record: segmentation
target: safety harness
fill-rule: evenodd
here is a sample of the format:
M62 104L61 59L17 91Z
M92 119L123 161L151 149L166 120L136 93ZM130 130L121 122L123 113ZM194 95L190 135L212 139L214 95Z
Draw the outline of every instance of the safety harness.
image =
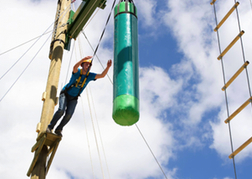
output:
M78 87L81 79L82 74L83 76L82 72L82 68L80 71L80 75L78 79L75 83L75 87ZM84 86L86 81L89 74L89 70L85 78L86 79L84 79L80 89L82 89Z
M79 77L74 84L73 84L68 87L66 87L64 91L61 92L64 93L67 95L67 91L73 87L76 86L74 87L78 87L80 85L80 81L83 74L82 73L82 69L80 69L80 76ZM84 86L89 75L89 69L88 71L85 78L82 83L81 86L81 87L77 96L76 95L76 100L80 95L81 91Z

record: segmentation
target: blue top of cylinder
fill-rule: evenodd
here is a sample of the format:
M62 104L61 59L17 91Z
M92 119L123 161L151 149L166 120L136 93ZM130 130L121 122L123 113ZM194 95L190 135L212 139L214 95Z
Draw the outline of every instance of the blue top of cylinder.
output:
M120 2L115 6L114 11L114 17L115 17L120 14L123 13L128 13L132 14L137 17L137 10L135 5L134 4L133 0L120 0Z

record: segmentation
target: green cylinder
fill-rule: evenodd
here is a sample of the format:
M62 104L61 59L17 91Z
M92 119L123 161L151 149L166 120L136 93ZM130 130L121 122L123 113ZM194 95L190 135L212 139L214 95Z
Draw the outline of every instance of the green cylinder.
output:
M132 1L128 0L123 1L121 0L116 6L114 10L114 64L113 87L113 118L116 123L123 126L129 126L135 124L139 119L139 80L138 47L138 38L137 15L137 11L135 6Z

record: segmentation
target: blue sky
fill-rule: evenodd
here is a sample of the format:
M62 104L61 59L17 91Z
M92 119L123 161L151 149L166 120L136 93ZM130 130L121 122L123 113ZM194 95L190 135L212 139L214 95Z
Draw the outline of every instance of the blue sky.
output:
M140 81L140 119L137 125L141 131L163 169L168 179L234 179L233 162L228 157L231 153L228 126L223 122L227 117L224 94L221 90L223 83L221 63L216 59L219 55L216 32L213 31L215 25L213 8L208 0L182 0L178 1L162 0L148 0L144 1L134 0L138 10ZM136 179L153 178L158 179L165 178L163 174L136 127L123 127L115 124L112 118L112 83L106 78L89 84L78 103L75 114L63 132L63 137L47 177L52 179L87 178ZM42 37L6 75L0 79L0 100L30 61L34 59L27 69L9 92L0 103L0 112L2 124L0 128L0 142L5 145L0 145L0 178L27 178L26 173L34 156L30 151L35 142L37 134L35 130L40 118L42 106L41 96L45 89L50 60L48 56L51 37L49 33ZM36 1L28 0L11 0L2 2L0 12L2 19L0 41L0 77L15 63L34 42L28 43L7 53L1 54L12 48L44 33L47 28L52 31L57 2L53 0ZM231 121L232 136L235 150L251 136L252 121L251 106L249 105ZM251 51L252 31L252 15L251 4L248 0L240 3L238 7L240 18L241 27L245 32L243 39L246 60L250 61L252 57ZM243 72L227 90L230 113L236 110L249 96L245 73ZM113 2L108 1L105 10L99 10L84 31L94 48L97 44ZM225 78L229 79L243 63L240 45L238 41L224 57ZM235 157L237 178L246 179L251 178L251 168L252 164L251 155L252 148L251 144ZM107 29L97 54L104 67L108 59L113 59L113 17L109 22ZM229 44L238 33L236 14L234 12L220 29L221 45L222 50ZM73 58L70 63L70 68L82 57L94 54L81 33L75 43L76 48L73 53ZM59 84L60 89L71 75L67 71L70 58L72 52L64 51L64 55ZM216 5L218 22L233 5L235 1L227 0L217 0ZM91 71L99 73L103 70L96 57ZM81 1L77 0L72 6L72 10L77 8ZM113 69L109 69L109 77L113 78ZM92 102L90 116L88 100ZM34 57L45 41L46 42L40 52ZM94 130L98 140L98 149L95 140ZM252 73L248 65L249 78ZM91 118L94 118L94 129Z

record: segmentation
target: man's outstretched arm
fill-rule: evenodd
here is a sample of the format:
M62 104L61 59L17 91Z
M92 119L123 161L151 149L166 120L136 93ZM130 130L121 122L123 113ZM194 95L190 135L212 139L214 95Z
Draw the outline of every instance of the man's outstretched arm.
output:
M108 72L108 71L112 64L112 60L108 60L107 65L107 66L101 74L97 74L95 77L95 79L104 78Z

